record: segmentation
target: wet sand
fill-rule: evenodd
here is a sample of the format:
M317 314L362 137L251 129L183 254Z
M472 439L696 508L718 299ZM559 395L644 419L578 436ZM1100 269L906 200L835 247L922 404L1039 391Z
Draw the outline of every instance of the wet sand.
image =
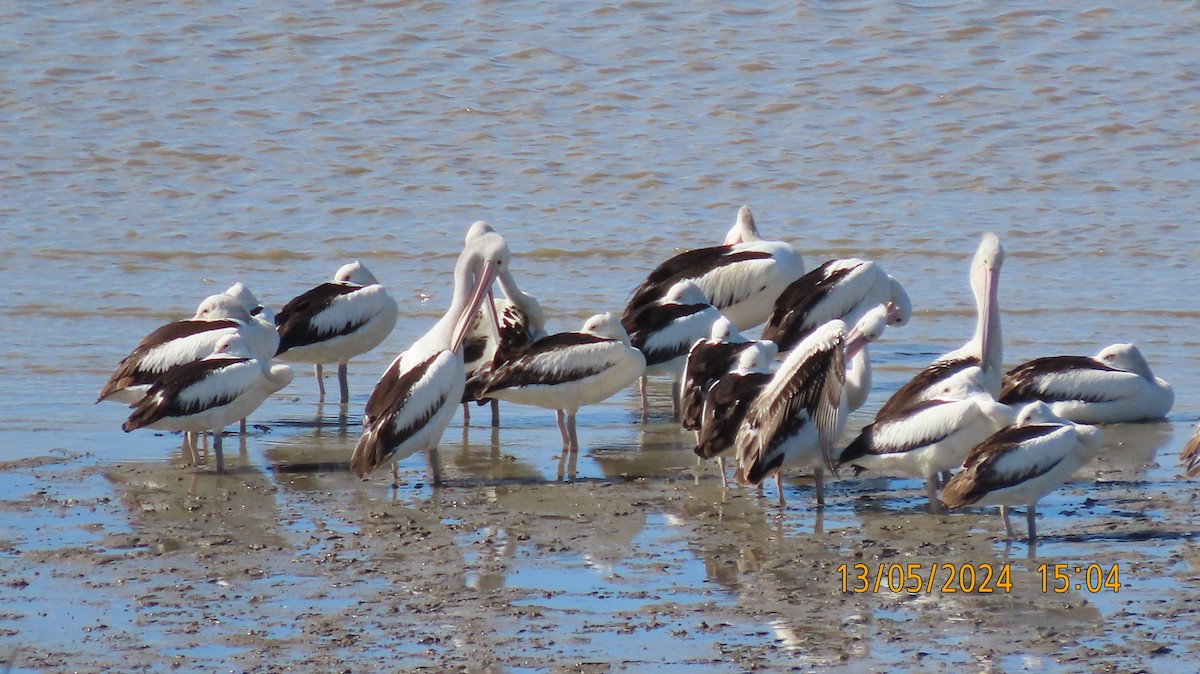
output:
M1113 433L1111 458L1089 466L1039 508L1040 543L1032 552L1022 540L1007 544L995 509L929 515L917 480L883 477L833 481L824 511L812 508L811 480L799 475L786 482L787 506L777 505L773 490L722 489L714 465L697 466L682 433L661 418L630 434L625 409L605 404L581 416L582 449L573 479L557 480L556 430L536 411L505 406L511 429L450 428L440 449L449 485L435 492L426 485L422 457L404 461L398 490L385 475L359 482L344 463L358 430L293 422L250 435L226 476L171 460L109 464L70 449L0 466L5 487L0 516L13 524L0 541L0 642L15 671L253 671L726 672L825 669L836 671L1186 671L1200 632L1194 489L1159 477L1175 466L1155 467L1154 444L1172 441L1169 424L1156 424ZM891 592L888 579L865 592L843 592L840 565L909 565L926 578L932 565L1008 566L1011 592L949 592L942 579L916 593ZM1118 566L1120 590L1042 592L1039 564Z

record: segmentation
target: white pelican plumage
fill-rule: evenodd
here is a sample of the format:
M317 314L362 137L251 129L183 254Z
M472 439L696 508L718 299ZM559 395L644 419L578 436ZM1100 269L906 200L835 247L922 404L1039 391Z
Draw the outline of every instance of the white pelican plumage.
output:
M1047 405L1039 401L1028 404L1019 411L1015 424L990 436L971 450L962 467L946 485L942 492L941 501L951 509L972 505L1000 505L1007 535L1011 538L1014 534L1008 518L1008 506L1027 505L1028 542L1036 542L1036 502L1066 482L1074 472L1089 461L1099 452L1103 439L1103 433L1094 426L1078 424L1056 416Z
M237 333L221 337L212 354L202 359L173 366L157 378L143 397L131 406L134 410L121 427L126 432L145 427L160 430L213 433L217 472L224 472L221 431L227 425L245 417L259 407L265 399L291 382L293 377L292 369L285 365L273 365L254 356L243 338ZM189 444L193 462L197 460L195 445Z
M224 337L234 334L240 334L256 358L265 362L270 360L278 343L278 333L254 320L237 299L224 293L209 296L202 301L192 319L171 322L157 328L139 342L130 354L123 359L101 389L97 402L108 400L130 404L142 398L155 380L173 366L202 359L213 353L218 342Z
M803 259L793 246L783 241L762 241L748 206L742 206L722 245L690 250L674 256L656 267L635 290L622 315L623 325L638 308L661 300L674 284L681 280L691 280L698 285L708 301L742 330L761 324L770 315L774 301L785 288L804 273Z
M517 351L494 369L483 388L482 395L515 403L555 410L565 452L577 452L579 447L576 430L576 413L580 407L602 401L635 382L645 369L645 359L642 353L631 345L629 337L614 314L605 313L593 316L586 321L580 331L557 333L538 340Z
M823 505L823 468L836 472L834 445L844 426L849 411L845 394L846 325L836 319L820 327L797 345L751 404L735 439L738 465L734 478L739 484L760 484L766 477L775 476L781 505L784 499L782 488L782 470L794 466L815 467L815 501Z
M499 324L495 327L485 320L484 311L477 312L463 345L467 376L467 383L463 398L464 424L469 423L469 404L476 401L495 364L503 362L524 346L546 336L544 315L537 298L521 290L511 272L511 264L498 269L497 280L504 294L503 298L493 298L494 310ZM468 231L466 243L479 236L496 230L483 221L476 221ZM498 403L493 398L490 402L493 426L499 426Z
M641 384L642 416L644 421L648 415L646 380L649 375L666 374L672 378L672 418L678 420L680 416L680 384L688 352L695 343L711 334L712 324L722 316L708 301L695 283L689 280L681 280L674 284L661 301L643 306L621 321L630 338L632 345L644 354L646 365Z
M999 240L993 233L984 233L971 265L970 282L976 304L977 321L974 335L963 347L941 356L894 393L877 412L876 419L882 419L899 410L911 407L920 401L936 397L947 398L962 398L982 389L994 397L999 396L1003 371L1003 350L998 299L998 281L1005 254Z
M349 402L348 363L351 358L369 351L380 345L394 328L398 317L398 306L372 273L356 260L339 268L330 282L323 283L302 293L285 304L275 319L280 338L277 357L284 361L314 364L320 399L324 400L323 364L337 363L341 405Z
M762 338L776 342L781 353L786 353L813 330L831 320L840 319L850 325L856 324L861 317L878 305L887 304L893 307L891 326L905 325L911 317L912 305L908 295L900 283L884 271L879 263L851 258L830 260L791 283L775 301L772 312L763 329Z
M1020 405L1038 399L1049 405L1054 414L1078 423L1097 424L1145 421L1164 417L1170 410L1174 402L1173 388L1167 382L1154 376L1148 363L1134 344L1111 344L1093 357L1077 356L1058 356L1038 358L1013 368L1004 377L1000 401L1012 405Z
M961 466L970 450L991 435L1014 422L1015 413L1009 406L998 403L983 391L962 399L933 399L925 400L868 424L842 452L838 460L839 465L853 465L856 475L866 470L896 470L925 478L930 507L937 507L936 480L938 474Z
M391 464L394 479L397 473L396 462L418 451L427 451L432 483L439 486L442 482L437 446L463 395L466 373L461 346L475 314L490 291L498 269L508 264L511 256L503 238L494 232L472 240L464 249L455 265L453 294L448 310L428 332L392 361L372 392L365 409L362 435L351 456L351 469L361 478L382 466Z
M244 283L239 281L226 290L225 294L235 298L247 311L250 315L262 321L274 329L274 313L270 308L263 305Z

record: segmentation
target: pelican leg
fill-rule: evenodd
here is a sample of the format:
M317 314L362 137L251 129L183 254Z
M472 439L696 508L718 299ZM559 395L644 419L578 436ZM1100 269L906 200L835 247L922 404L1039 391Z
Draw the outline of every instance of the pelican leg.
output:
M1013 536L1013 530L1009 518L1008 506L1001 505L1000 508L1001 515L1004 523L1007 537L1011 539Z
M1030 545L1035 545L1037 536L1035 520L1036 512L1036 504L1031 504L1028 508L1026 513L1028 532L1028 541Z
M817 506L820 507L824 506L825 502L824 495L824 489L823 468L819 466L814 470L815 490Z
M640 389L642 420L644 422L648 421L648 408L647 385L647 378L644 374L640 379Z
M438 453L438 448L435 446L428 450L427 457L431 478L431 482L434 487L440 487L443 485L441 472L440 459Z
M947 470L940 473L940 482L939 487L943 487L950 481L953 476L952 471Z
M183 435L183 446L187 453L190 460L190 465L194 466L199 464L199 455L196 446L195 434L192 432L185 432Z
M717 464L719 468L723 488L728 489L729 487L724 456L717 455Z
M926 481L926 494L929 501L929 511L932 513L938 513L942 512L937 499L937 487L936 483L939 481L940 477L936 475L930 475Z
M216 461L216 473L221 474L225 473L224 466L222 439L222 433L220 429L213 432L213 449Z
M781 471L777 471L775 475L775 481L777 489L778 498L778 502L781 507L786 506L784 494L782 475Z
M494 429L500 426L500 421L498 400L494 398L490 400L491 414L491 425Z
M325 395L325 389L323 381L323 365L319 363L314 365L315 376L318 385L319 397L319 401L324 401Z
M240 420L239 435L245 436L247 432L247 422L245 418Z
M677 381L672 381L671 389L672 409L672 420L679 423L681 420L681 406L680 402L681 392L681 384Z
M462 404L463 412L463 420L464 429L469 426L470 422L470 409L469 411L470 403L468 402Z
M576 429L576 415L574 411L567 414L567 427L569 439L569 451L574 454L578 452L579 448Z
M564 451L569 451L570 445L570 440L565 421L565 411L560 409L561 410L556 410L556 416L560 433L563 443L563 447Z
M348 377L348 363L344 362L338 364L338 375L340 391L340 401L343 406L349 403Z
M393 489L398 489L399 485L398 470L398 466L396 462L392 462L392 469L393 481L392 485Z

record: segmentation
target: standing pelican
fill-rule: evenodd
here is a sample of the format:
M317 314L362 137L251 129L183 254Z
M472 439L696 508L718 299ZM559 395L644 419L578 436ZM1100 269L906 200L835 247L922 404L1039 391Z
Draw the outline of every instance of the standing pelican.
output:
M489 293L498 269L509 264L510 254L503 238L493 232L473 240L461 253L455 266L453 296L448 310L431 329L391 363L375 387L367 403L363 423L363 433L351 456L351 468L361 478L390 462L394 480L397 476L396 462L422 450L427 451L432 483L439 486L442 482L437 447L441 437L462 397L466 374L461 346L476 311Z
M834 445L844 426L848 412L847 400L844 394L846 347L846 327L844 322L835 319L820 327L797 345L751 404L735 439L738 465L734 478L739 484L757 484L774 474L781 504L784 500L782 488L782 469L794 466L813 466L815 470L815 497L819 505L824 503L823 484L823 467L835 472Z
M691 280L699 287L708 301L733 322L740 331L762 323L770 315L774 301L788 284L804 275L802 256L787 242L762 240L748 206L741 206L736 221L721 245L690 250L671 257L654 269L635 290L622 315L622 323L628 326L628 319L640 308L660 300L680 280Z
M737 365L740 354L755 343L743 336L728 318L722 316L712 323L708 338L695 341L687 354L680 391L681 422L685 430L697 430L701 428L705 399L711 386Z
M493 327L485 320L484 311L477 312L464 343L464 357L467 373L467 382L463 398L464 424L468 424L470 403L477 400L495 364L503 362L522 347L547 335L544 316L538 300L533 296L521 290L511 272L510 264L498 269L497 281L506 297L493 299L494 308L499 324ZM483 221L476 221L469 230L466 239L468 245L474 238L496 230ZM499 426L498 401L490 399L492 427Z
M1078 423L1096 424L1142 421L1161 418L1169 412L1174 402L1173 388L1167 382L1155 376L1138 348L1132 344L1113 344L1100 351L1095 357L1073 356L1042 357L1019 365L1005 375L999 401L1017 406L1034 400L1047 402L1054 414Z
M776 341L781 353L786 353L813 330L831 320L840 319L850 325L855 324L864 314L880 304L890 304L893 308L892 326L902 326L911 318L912 307L909 296L898 281L886 273L878 263L853 258L830 260L790 284L776 300L771 314L762 332L762 339Z
M219 340L213 353L203 359L173 366L155 380L144 397L133 404L133 412L121 427L126 433L144 427L160 430L195 432L212 431L217 473L224 472L221 430L229 424L245 417L259 407L265 399L291 382L293 377L292 369L285 365L270 365L268 361L256 358L240 334L228 334ZM198 459L194 443L189 448L194 464Z
M942 503L953 509L971 505L1000 505L1007 535L1011 538L1014 534L1008 518L1008 506L1027 505L1028 542L1036 542L1036 502L1066 482L1075 471L1099 453L1103 439L1103 433L1095 426L1076 424L1055 415L1046 404L1038 401L1021 408L1014 425L997 432L972 449L959 472L947 483L942 493Z
M770 341L746 342L730 371L717 379L708 390L702 405L701 423L697 435L697 444L693 452L702 459L717 459L723 486L728 486L724 457L725 450L733 446L739 429L751 404L771 378L770 367L777 355L777 347Z
M1004 252L999 240L993 233L984 233L971 266L970 281L976 304L977 314L976 328L973 336L963 347L941 356L894 393L877 412L876 419L883 419L900 410L911 407L921 401L935 397L962 398L981 388L994 397L999 396L1001 386L1003 350L997 295L1000 270L1004 259Z
M604 313L588 318L580 331L559 333L538 340L517 351L494 369L483 389L483 395L516 403L555 410L565 452L577 452L576 413L580 407L605 400L637 380L645 368L645 358L631 343L627 334L614 314Z
M314 364L320 399L324 401L323 363L337 363L341 405L349 402L348 377L348 360L376 348L393 330L398 318L398 306L371 272L356 260L339 268L331 282L323 283L290 300L280 311L275 320L281 338L276 356L285 361Z
M157 378L173 366L202 359L211 354L222 337L237 333L241 335L256 358L265 362L270 360L278 343L278 334L255 321L236 298L226 294L215 294L202 301L192 319L177 321L160 326L140 341L129 355L122 359L99 393L97 402L109 400L131 404L142 398Z
M641 382L642 419L648 419L646 384L648 375L665 374L672 378L672 419L680 419L680 384L688 352L695 342L709 336L713 323L722 316L707 300L697 285L689 280L682 280L673 285L661 302L643 306L622 321L622 325L629 335L632 345L645 355L646 367Z

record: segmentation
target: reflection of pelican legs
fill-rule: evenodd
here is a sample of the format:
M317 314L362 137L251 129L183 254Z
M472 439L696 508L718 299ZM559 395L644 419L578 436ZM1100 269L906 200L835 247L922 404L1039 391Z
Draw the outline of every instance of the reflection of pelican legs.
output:
M560 455L557 477L558 481L564 481L564 477L570 481L575 481L577 474L577 466L578 452L564 450Z

